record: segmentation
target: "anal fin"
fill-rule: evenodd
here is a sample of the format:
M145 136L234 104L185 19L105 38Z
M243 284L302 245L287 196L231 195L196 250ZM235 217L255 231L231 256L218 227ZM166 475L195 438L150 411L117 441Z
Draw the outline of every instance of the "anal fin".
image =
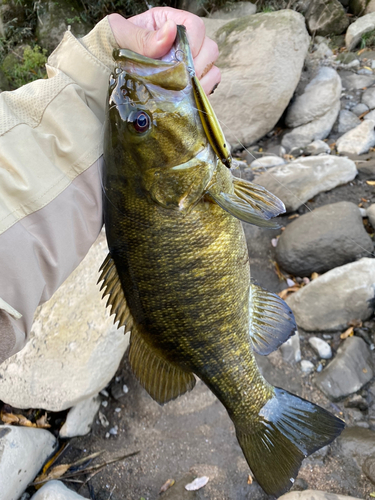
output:
M279 388L274 388L274 396L264 405L259 414L256 425L246 431L243 426L235 423L237 438L247 461L257 481L266 493L278 497L291 488L297 475L303 459L312 453L331 442L341 433L345 426L344 422L322 408Z
M296 332L296 323L292 312L288 305L277 295L271 292L266 291L257 285L251 283L249 300L250 306L249 315L250 313L250 334L252 341L254 351L262 355L267 355L275 350Z
M100 275L97 283L103 281L99 291L104 290L102 297L103 299L106 295L110 295L107 301L106 307L111 306L111 315L115 313L115 318L114 322L119 321L118 327L126 325L127 331L129 331L133 323L129 308L128 308L118 273L114 262L109 252L100 269Z
M129 361L132 369L137 379L155 401L162 405L193 389L195 385L196 381L193 373L184 371L163 358L160 354L154 351L145 341L135 326L132 331L130 340Z

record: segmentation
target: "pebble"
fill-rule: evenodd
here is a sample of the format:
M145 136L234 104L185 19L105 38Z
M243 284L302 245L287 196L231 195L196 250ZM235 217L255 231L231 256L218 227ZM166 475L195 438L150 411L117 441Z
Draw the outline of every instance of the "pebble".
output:
M357 116L352 112L344 109L340 111L338 119L337 131L339 134L343 134L354 128L360 124L361 122Z
M311 361L307 360L302 360L301 363L301 368L302 372L307 373L311 373L314 369L314 365Z
M365 121L366 120L370 120L375 121L375 109L373 110L368 113L363 117Z
M55 437L49 431L42 429L1 425L0 428L0 500L18 500L30 482L33 481L40 469L51 454L55 451L56 441Z
M331 150L328 144L321 140L316 140L309 144L305 149L305 154L312 155L317 155L327 153L325 154L330 154Z
M368 255L373 251L374 246L370 237L364 228L362 217L359 209L354 203L344 201L332 204L325 205L303 215L289 224L278 239L278 244L276 250L276 259L279 265L289 273L295 276L309 276L314 272L321 273Z
M286 163L284 159L277 156L264 156L264 157L254 160L249 166L253 169L259 169L273 167L279 165L285 164Z
M371 354L366 344L361 338L355 337L348 337L339 348L334 359L321 373L317 374L315 380L318 387L330 400L337 401L360 390L373 376L373 371Z
M322 191L328 191L339 185L344 184L354 179L357 174L357 169L355 163L347 158L327 155L320 155L301 158L287 164L272 168L255 179L254 182L263 186L282 200L286 207L286 211L289 212L296 210L304 203Z
M107 427L109 426L109 422L105 415L101 412L99 410L98 416L100 423L103 427Z
M354 49L359 42L364 34L369 32L375 29L375 13L371 13L364 16L360 17L348 27L345 37L346 46L349 51Z
M325 341L317 337L310 337L309 340L308 340L311 346L321 359L331 359L332 357L332 350L329 344Z
M373 313L373 305L375 274L375 259L369 258L363 258L357 261L335 268L318 277L286 299L294 314L298 325L306 331L319 332L336 331L342 329L346 329L349 322L355 320L367 320Z
M60 430L59 435L62 438L71 438L77 436L82 436L87 434L90 432L92 424L99 409L101 400L99 396L95 396L82 401L81 401L74 407L69 410L65 423Z
M365 475L375 484L375 456L371 456L367 458L366 459L362 466L362 470Z
M107 400L103 400L101 403L101 404L105 409L108 405L108 401Z
M349 131L339 138L336 142L337 151L341 154L354 154L359 155L368 152L370 148L375 145L375 132L374 130L375 122L371 120L364 120L361 124Z
M116 425L109 430L109 434L114 436L118 434L118 426Z
M352 108L352 112L357 116L359 116L363 114L364 113L369 110L368 106L362 103L360 103L358 104Z
M370 207L367 208L366 213L373 228L375 228L375 204L371 204Z
M350 408L357 408L361 411L365 411L368 410L369 406L368 402L364 398L364 397L358 394L356 394L352 396L348 398L348 399L345 403L345 407Z
M368 106L369 109L374 109L375 107L375 87L371 87L373 88L369 88L363 93L362 98L362 103L363 103Z
M370 456L375 456L375 432L368 429L355 426L356 427L347 427L338 438L336 442L337 452L343 456L353 458L359 467L362 467L366 459Z
M374 84L375 82L375 76L367 75L358 75L350 71L344 70L339 70L338 72L340 76L342 82L342 86L348 91L352 90L356 90L366 88Z
M296 333L280 346L280 350L282 354L283 359L290 364L298 363L301 359L300 338L297 330Z
M52 480L47 483L43 486L32 496L31 500L81 500L87 498L80 495L72 490L68 488L60 481Z

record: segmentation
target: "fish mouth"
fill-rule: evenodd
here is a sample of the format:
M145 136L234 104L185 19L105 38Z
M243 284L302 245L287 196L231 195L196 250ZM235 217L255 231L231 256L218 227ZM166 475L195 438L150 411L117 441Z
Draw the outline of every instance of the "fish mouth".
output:
M171 170L187 170L197 166L197 162L207 163L211 163L215 161L215 160L211 147L207 144L195 155L189 160L181 164L171 167ZM216 161L217 163L217 158ZM215 167L216 169L216 164Z

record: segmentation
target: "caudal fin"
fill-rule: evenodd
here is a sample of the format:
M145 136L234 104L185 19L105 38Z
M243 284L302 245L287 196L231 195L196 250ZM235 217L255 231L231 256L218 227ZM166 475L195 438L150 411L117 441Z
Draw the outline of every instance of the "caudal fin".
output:
M248 433L242 428L236 428L237 438L247 461L257 481L266 493L277 497L284 493L291 488L303 460L307 456L333 441L341 432L345 426L344 422L322 408L279 388L275 388L274 397L266 403L259 415L260 422Z

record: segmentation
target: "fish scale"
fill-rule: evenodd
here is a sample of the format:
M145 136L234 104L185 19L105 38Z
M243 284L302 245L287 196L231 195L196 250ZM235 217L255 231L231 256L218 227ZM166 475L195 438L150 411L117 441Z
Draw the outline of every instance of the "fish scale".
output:
M129 360L134 374L152 398L161 405L194 388L196 375L205 383L224 405L235 427L238 441L255 478L267 493L278 496L291 487L304 457L331 442L343 429L345 423L322 408L269 384L260 373L253 352L266 356L296 332L294 317L288 306L276 295L251 282L248 252L241 221L267 227L279 227L271 219L285 210L282 202L262 187L233 177L229 168L233 163L214 113L192 69L192 59L184 27L178 27L175 45L165 61L158 62L124 49L114 52L117 66L110 80L107 118L105 131L104 214L109 253L101 268L102 287L118 323L131 330Z

